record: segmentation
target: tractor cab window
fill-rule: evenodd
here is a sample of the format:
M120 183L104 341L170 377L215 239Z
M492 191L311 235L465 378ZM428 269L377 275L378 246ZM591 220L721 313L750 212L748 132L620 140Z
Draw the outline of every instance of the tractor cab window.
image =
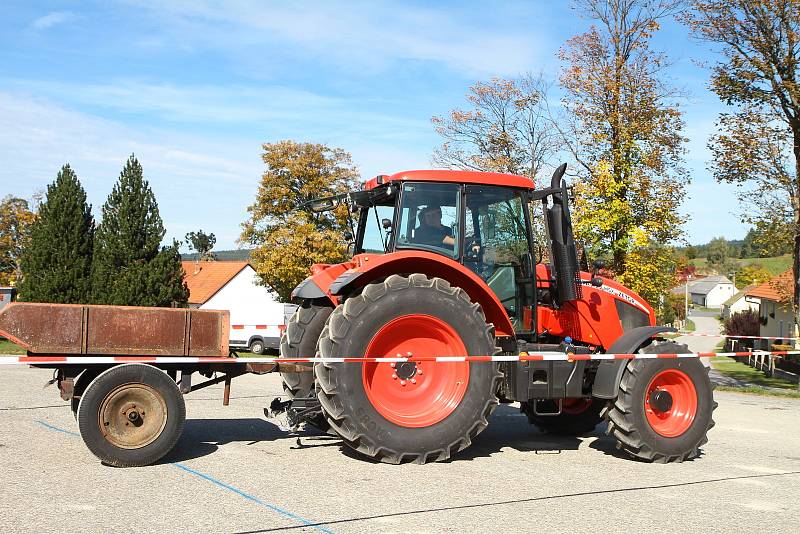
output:
M458 256L458 249L459 236L458 227L460 204L460 186L456 184L426 183L405 183L402 190L399 225L395 242L398 249L411 248L430 251L446 255L454 258Z
M526 204L517 190L502 187L479 185L468 185L466 189L465 234L465 251L463 259L464 264L485 280L501 302L512 319L517 319L520 299L517 281L522 275L523 258L530 250L525 215Z
M389 247L389 242L391 238L391 225L393 220L394 210L394 205L376 205L365 209L366 213L361 251L369 253L383 254Z

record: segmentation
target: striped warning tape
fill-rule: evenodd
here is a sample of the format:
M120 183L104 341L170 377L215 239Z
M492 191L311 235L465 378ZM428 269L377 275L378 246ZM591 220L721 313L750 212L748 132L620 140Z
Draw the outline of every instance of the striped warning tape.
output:
M791 341L800 339L795 337L765 336L751 336L717 333L703 332L705 333L691 332L678 332L677 334L682 337L727 337L741 339L755 339L778 340ZM662 333L657 335L663 335Z
M0 356L0 365L48 365L52 364L71 365L113 364L126 363L177 364L233 364L270 363L372 363L431 362L512 362L535 361L577 361L698 358L761 356L769 355L782 357L787 355L800 354L800 350L790 351L720 352L674 353L662 354L640 353L611 353L577 354L557 352L546 352L533 354L523 353L518 355L452 356L370 357L304 358L257 357L253 358L142 356Z

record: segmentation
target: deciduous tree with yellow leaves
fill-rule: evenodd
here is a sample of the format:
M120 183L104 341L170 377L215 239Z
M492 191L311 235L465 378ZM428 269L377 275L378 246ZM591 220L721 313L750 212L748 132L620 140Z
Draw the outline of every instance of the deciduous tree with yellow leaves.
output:
M248 209L250 217L243 225L240 241L255 247L251 254L254 265L263 282L274 290L282 300L288 301L293 288L309 275L311 264L340 262L347 258L347 244L343 236L348 226L349 213L345 204L330 212L318 213L297 209L302 204L314 199L340 194L357 188L358 171L352 162L350 154L339 148L331 148L325 145L284 140L263 145L264 152L262 156L266 169L261 179L255 201Z
M575 202L573 210L576 238L584 244L592 256L610 259L609 267L622 282L655 304L669 287L675 283L673 252L669 244L681 237L683 220L678 209L684 197L688 178L682 166L685 139L682 134L684 125L675 90L665 80L666 57L651 48L650 43L661 19L674 13L680 5L675 1L652 2L641 0L584 0L576 3L578 9L594 22L589 30L568 40L559 55L565 65L561 75L561 83L566 93L563 100L565 115L556 122L577 165L578 179L574 182Z
M0 203L0 285L15 285L21 279L22 273L21 263L22 255L30 239L31 228L36 218L35 214L30 208L27 200L8 195Z

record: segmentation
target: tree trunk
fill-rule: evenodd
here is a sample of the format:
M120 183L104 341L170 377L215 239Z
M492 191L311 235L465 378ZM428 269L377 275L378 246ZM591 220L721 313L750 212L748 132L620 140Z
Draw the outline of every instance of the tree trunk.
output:
M797 336L797 325L800 325L800 204L797 198L793 198L792 202L794 210L793 245L793 296L792 305L795 316L795 324L794 335ZM800 125L792 124L794 148L795 164L795 192L800 191Z

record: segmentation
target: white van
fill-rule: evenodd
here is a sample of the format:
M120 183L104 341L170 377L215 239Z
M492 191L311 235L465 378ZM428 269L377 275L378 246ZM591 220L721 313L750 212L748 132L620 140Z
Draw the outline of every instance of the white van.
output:
M257 313L239 314L232 314L229 345L230 350L248 350L254 354L263 354L268 350L277 351L280 346L280 338L289 320L297 308L294 304L275 303L261 309Z

